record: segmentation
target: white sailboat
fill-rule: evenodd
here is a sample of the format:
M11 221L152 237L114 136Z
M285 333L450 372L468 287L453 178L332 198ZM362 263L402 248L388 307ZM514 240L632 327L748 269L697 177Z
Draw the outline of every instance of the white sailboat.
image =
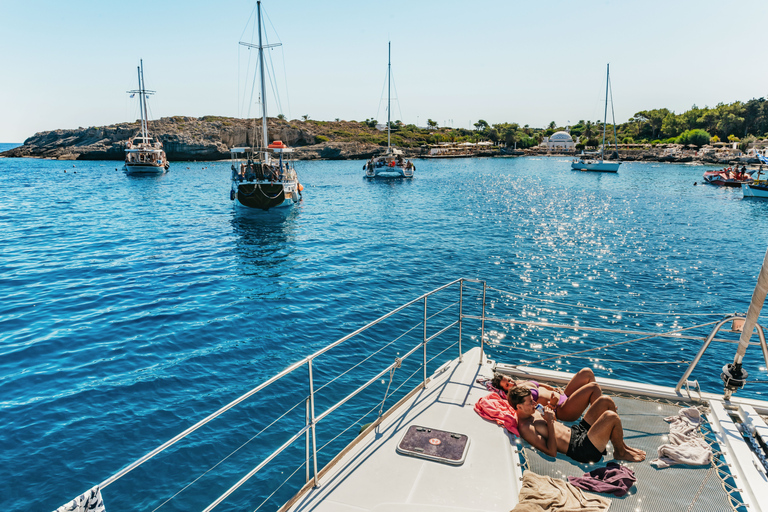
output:
M145 89L143 70L143 60L141 60L140 65L137 69L139 86L137 90L128 91L132 96L139 95L141 116L141 128L139 133L126 142L124 172L128 174L163 174L168 170L169 164L161 142L151 136L148 130L147 121L147 97L155 92Z
M606 161L604 153L606 138L607 109L609 97L609 88L611 91L611 105L614 133L614 141L616 141L616 127L613 109L612 94L612 89L610 89L610 82L609 63L607 69L605 108L603 127L603 138L599 160L583 154L578 158L573 160L571 166L573 170L604 172L618 172L621 162L617 161Z
M286 158L293 150L279 140L269 142L268 123L266 100L266 87L264 53L265 48L274 47L280 44L263 45L262 37L261 1L257 5L258 45L242 42L240 44L249 48L258 48L261 97L261 137L253 137L252 147L235 147L230 149L232 164L230 199L235 201L235 205L251 209L267 210L274 208L292 206L300 200L303 187L299 182L293 163Z
M391 147L391 41L388 45L388 65L387 80L388 92L387 115L387 148L386 152L383 156L373 157L364 165L365 177L370 178L385 177L389 178L394 177L412 178L415 170L415 165L411 161L404 159L402 151Z

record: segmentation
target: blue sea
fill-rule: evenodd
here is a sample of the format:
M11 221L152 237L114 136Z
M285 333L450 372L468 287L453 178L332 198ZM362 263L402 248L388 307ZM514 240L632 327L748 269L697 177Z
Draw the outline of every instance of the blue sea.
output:
M520 295L544 301L522 310L530 318L564 323L603 319L612 327L661 332L714 321L725 314L746 311L768 241L768 201L744 200L740 190L702 186L703 166L624 162L618 175L573 172L566 158L418 160L413 181L364 181L361 161L297 162L297 171L304 187L303 202L287 212L238 213L230 200L228 162L175 162L166 176L126 177L117 162L0 159L0 405L0 503L10 512L55 509L291 364L407 301L459 277L486 280L493 314L515 307ZM208 468L257 433L249 429L304 392L294 379L283 379L271 395L254 400L242 414L205 427L189 445L173 449L102 491L109 510L201 510L283 441L267 434L245 448L245 461ZM589 364L597 375L674 385L685 365L668 362L693 358L700 341L671 342L654 338L597 358L561 357L542 366L572 371ZM500 361L531 360L553 353L570 353L592 342L602 344L627 339L619 335L561 337L497 324L487 327L492 356ZM274 510L297 489L288 484L276 492L257 477L250 488L219 505L224 510ZM719 391L719 367L733 360L733 345L717 344L693 373L707 391ZM377 346L372 337L332 356L326 365L342 367ZM288 480L303 452L303 442L288 464L270 464L264 477L270 483ZM766 381L765 365L756 346L747 351L749 378ZM176 494L202 473L214 479L201 490ZM738 394L760 398L768 388L757 382ZM399 326L390 324L379 331L383 339L393 338ZM636 312L678 313L674 316L643 317ZM465 342L479 336L468 324ZM213 443L234 433L240 438Z

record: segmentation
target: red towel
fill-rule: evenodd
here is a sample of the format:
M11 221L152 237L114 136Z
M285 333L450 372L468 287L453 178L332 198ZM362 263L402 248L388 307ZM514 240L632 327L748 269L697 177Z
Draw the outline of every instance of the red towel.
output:
M503 426L514 435L519 437L517 426L516 414L507 401L502 398L496 393L491 393L480 398L474 407L475 412L485 419L496 422L499 425Z

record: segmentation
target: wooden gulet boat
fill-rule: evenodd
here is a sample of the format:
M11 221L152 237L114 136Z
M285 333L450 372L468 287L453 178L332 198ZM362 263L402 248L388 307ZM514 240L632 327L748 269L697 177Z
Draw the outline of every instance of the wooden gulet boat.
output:
M140 132L126 143L124 171L128 175L151 174L164 174L169 168L169 163L161 142L150 135L147 124L147 97L155 92L145 89L142 59L138 68L139 89L127 92L132 96L139 95L141 116L141 125Z
M299 202L302 196L303 187L299 182L293 163L287 158L293 150L279 140L269 143L268 122L266 100L266 87L264 49L278 44L264 45L262 41L261 1L257 5L258 45L241 42L243 46L258 49L261 96L261 138L253 137L261 143L261 147L236 147L230 149L231 161L231 183L230 198L237 206L253 210L265 210L291 206Z

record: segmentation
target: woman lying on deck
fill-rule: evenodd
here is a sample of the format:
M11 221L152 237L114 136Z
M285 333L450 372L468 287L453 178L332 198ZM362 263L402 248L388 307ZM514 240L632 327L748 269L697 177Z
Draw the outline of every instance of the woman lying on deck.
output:
M496 373L491 381L491 385L503 391L505 395L511 389L518 386L530 389L534 401L542 405L552 407L558 420L567 422L577 420L587 408L592 404L602 395L602 391L595 379L593 371L588 368L582 368L570 381L564 389L552 387L546 384L541 384L535 381L517 381L508 376Z

